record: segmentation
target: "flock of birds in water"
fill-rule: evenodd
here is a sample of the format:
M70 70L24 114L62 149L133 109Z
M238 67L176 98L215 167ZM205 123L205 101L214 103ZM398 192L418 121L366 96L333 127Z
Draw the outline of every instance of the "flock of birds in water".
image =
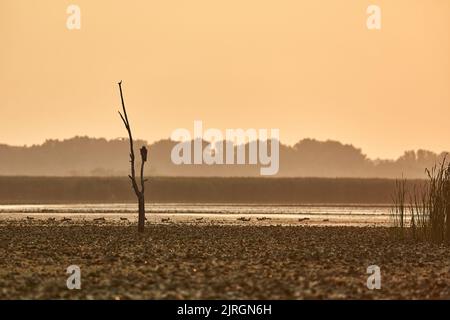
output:
M252 217L240 217L236 219L239 221L247 222L251 221ZM93 221L98 222L106 222L106 220L103 216L98 218L94 218ZM271 218L267 217L257 217L256 220L258 221L262 221L271 220ZM162 218L161 221L163 223L170 223L172 222L171 218L167 217L169 218ZM60 222L68 222L73 220L71 218L63 217ZM304 218L299 218L297 221L302 222L310 220L311 219L306 217ZM50 217L46 220L50 222L55 222L57 218L53 217ZM128 218L124 217L119 217L120 221L128 222L129 220ZM195 221L199 222L204 220L203 216L195 219ZM35 219L34 217L26 216L27 221L31 221ZM328 219L323 219L323 222L327 222L330 220ZM144 219L147 221L147 218Z

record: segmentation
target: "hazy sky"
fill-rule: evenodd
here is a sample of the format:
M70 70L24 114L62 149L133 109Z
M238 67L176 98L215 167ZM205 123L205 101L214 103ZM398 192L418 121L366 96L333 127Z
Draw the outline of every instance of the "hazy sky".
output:
M353 144L371 157L397 157L406 149L426 148L435 151L450 150L450 0L444 0L213 0L133 0L127 1L93 0L0 0L0 107L1 113L0 142L17 145L40 143L49 138L67 138L78 135L112 138L127 135L117 114L120 104L116 82L123 79L125 97L135 136L151 141L169 137L173 130L180 127L192 129L194 119L202 120L205 127L228 128L279 128L281 141L292 144L303 138L332 139ZM382 29L377 31L366 29L366 10L369 4L378 4L382 11ZM81 9L81 30L67 30L68 4L77 4Z

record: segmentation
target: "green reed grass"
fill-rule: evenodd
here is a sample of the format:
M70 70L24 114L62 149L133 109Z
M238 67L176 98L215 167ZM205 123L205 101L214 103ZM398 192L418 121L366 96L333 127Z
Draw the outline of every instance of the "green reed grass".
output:
M443 243L450 244L450 164L444 158L440 164L426 170L428 178L425 183L408 185L406 179L397 180L395 190L392 197L393 203L391 214L394 227L395 235L402 238L409 236L418 241L427 241L435 243Z

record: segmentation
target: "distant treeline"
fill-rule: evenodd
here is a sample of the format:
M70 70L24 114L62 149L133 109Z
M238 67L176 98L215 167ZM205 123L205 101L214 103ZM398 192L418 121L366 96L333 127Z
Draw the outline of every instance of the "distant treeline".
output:
M349 204L390 204L395 184L395 180L383 179L323 178L195 178L181 177L177 178L163 177L150 178L146 191L146 198L147 202L198 203L239 203L280 204L309 204L316 203L330 204L334 203ZM69 203L123 203L136 201L129 179L116 177L0 177L0 204L25 204L42 203L46 204ZM409 181L414 184L419 181Z
M17 175L24 176L126 176L129 170L128 141L124 139L107 140L84 137L76 137L68 140L48 140L41 145L26 146L22 147L16 146L0 145L0 175L13 176ZM438 154L424 150L406 152L396 160L369 159L358 149L351 145L345 145L336 141L318 141L310 139L305 139L292 146L280 144L278 177L330 177L399 178L403 175L408 178L426 178L425 171L443 158L444 153ZM162 140L149 145L146 141L140 140L135 142L136 149L145 144L149 150L149 162L146 168L146 175L157 176L234 177L255 177L260 176L260 165L176 165L172 163L170 155L176 142L169 140Z

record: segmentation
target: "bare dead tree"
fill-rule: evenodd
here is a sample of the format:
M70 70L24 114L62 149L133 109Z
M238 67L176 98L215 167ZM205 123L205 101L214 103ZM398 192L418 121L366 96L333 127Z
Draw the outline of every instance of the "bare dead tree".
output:
M138 217L138 232L144 232L145 220L145 186L146 179L144 179L144 165L147 160L147 149L144 145L140 150L141 159L140 176L140 189L136 180L135 167L135 158L133 140L131 128L127 114L124 101L122 90L122 80L118 83L120 92L123 114L119 110L119 114L127 130L129 138L130 150L130 155L131 173L128 177L131 179L132 187L137 197L138 201L139 214Z

